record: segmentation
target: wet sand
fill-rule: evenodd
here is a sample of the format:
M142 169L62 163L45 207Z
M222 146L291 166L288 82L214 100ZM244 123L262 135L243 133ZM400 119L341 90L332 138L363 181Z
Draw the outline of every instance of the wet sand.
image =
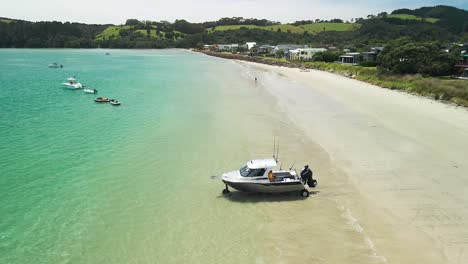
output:
M259 258L256 263L287 263L294 259L302 259L311 263L468 263L468 110L417 96L385 89L333 74L319 71L301 72L297 69L272 66L246 62L237 62L248 69L251 75L258 78L257 85L259 89L265 89L273 95L278 111L284 112L298 129L294 138L303 138L303 150L299 144L285 150L286 154L301 153L302 159L310 161L320 186L308 202L289 203L286 207L284 200L273 200L276 209L271 208L271 222L261 226L273 236L265 246L280 253L274 254L275 259ZM248 196L238 200L250 201Z

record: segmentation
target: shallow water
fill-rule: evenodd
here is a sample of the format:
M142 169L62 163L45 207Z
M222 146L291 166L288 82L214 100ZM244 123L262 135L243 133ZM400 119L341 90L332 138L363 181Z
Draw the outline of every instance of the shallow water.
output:
M312 263L385 263L385 259L369 238L367 227L357 216L367 214L380 221L369 208L344 173L334 166L323 149L311 141L289 119L286 111L264 85L279 86L294 90L296 85L234 62L180 50L149 51L97 50L11 50L0 50L0 220L0 263L297 263L305 261ZM320 185L307 200L295 194L277 195L256 195L234 192L229 196L221 196L223 184L209 177L240 167L246 160L271 156L274 135L280 137L280 163L283 168L311 164ZM71 76L100 92L96 95L65 89L60 83ZM98 95L119 99L123 104L119 107L93 102ZM55 61L64 65L64 69L48 69L47 64Z
M220 195L223 185L209 176L240 167L247 159L270 156L273 136L287 131L281 113L277 113L267 94L255 84L252 76L237 64L184 51L130 51L112 50L110 56L104 56L105 50L0 50L0 202L0 263L178 263L189 260L193 263L235 263L261 261L270 254L262 242L273 234L261 228L271 220L269 196L234 196L228 199ZM80 90L70 90L62 87L61 82L74 75L80 82L99 91L98 95L87 94ZM122 102L120 107L96 103L92 100L98 96L114 98ZM274 201L305 202L292 195ZM55 61L64 65L64 69L50 69L46 65Z

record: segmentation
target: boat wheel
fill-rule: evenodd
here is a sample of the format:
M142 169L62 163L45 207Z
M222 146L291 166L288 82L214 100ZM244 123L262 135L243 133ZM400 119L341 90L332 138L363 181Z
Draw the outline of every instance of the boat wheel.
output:
M303 197L308 197L309 195L309 191L305 189L304 189L300 191L300 195Z

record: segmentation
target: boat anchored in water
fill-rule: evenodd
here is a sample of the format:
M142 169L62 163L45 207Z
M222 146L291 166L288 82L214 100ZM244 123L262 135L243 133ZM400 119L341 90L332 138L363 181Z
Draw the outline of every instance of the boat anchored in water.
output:
M97 94L98 92L98 90L87 87L86 89L85 87L83 91L87 93Z
M74 89L82 89L83 87L83 85L81 83L77 82L75 78L73 77L71 77L67 79L67 82L63 83L61 83L69 88Z
M96 102L110 102L109 98L103 97L99 97L93 100Z
M238 170L225 173L220 177L225 185L225 189L223 190L223 194L227 194L230 193L228 186L242 192L263 193L274 193L297 192L303 197L308 197L310 192L306 189L305 184L295 170L292 170L292 167L287 170L274 170L279 165L274 155L273 158L267 159L259 159L248 161L247 164ZM310 176L309 183L309 187L314 187L317 185L317 181Z
M63 65L61 64L59 64L55 62L53 63L48 65L49 68L63 68Z
M118 105L122 104L118 101L114 99L112 99L108 102L111 102L109 103L116 106L120 106Z

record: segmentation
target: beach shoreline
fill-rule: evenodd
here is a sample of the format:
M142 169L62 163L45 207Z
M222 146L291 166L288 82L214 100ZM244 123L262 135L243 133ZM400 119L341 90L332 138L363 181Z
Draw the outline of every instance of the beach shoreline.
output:
M468 210L462 205L468 201L465 175L468 167L468 163L463 158L468 146L464 139L468 134L468 110L418 96L385 89L378 89L370 84L323 71L300 72L297 68L281 67L245 61L235 61L252 72L260 84L276 98L278 106L303 133L308 139L321 146L330 157L330 165L347 176L336 176L333 181L325 183L325 191L334 192L330 185L339 185L349 180L347 194L342 197L337 196L337 205L357 232L363 232L362 237L376 256L376 263L465 263L468 259L468 242L463 242L467 232L462 227L468 223Z
M366 76L365 78L360 78L358 71L354 71L352 67L344 71L336 70L332 67L332 69L328 70L323 69L317 65L313 66L304 64L299 61L284 61L268 59L258 57L235 54L224 53L204 50L192 50L192 51L215 57L226 59L260 64L290 68L306 69L308 71L313 70L328 73L358 81L374 86L375 88L388 89L422 97L447 104L457 107L465 107L468 111L468 103L464 99L454 98L447 100L443 98L444 94L423 94L420 90L419 92L403 89L397 85L387 82L385 87L381 82L375 83L375 80L368 80ZM394 85L398 86L398 88L394 87Z

